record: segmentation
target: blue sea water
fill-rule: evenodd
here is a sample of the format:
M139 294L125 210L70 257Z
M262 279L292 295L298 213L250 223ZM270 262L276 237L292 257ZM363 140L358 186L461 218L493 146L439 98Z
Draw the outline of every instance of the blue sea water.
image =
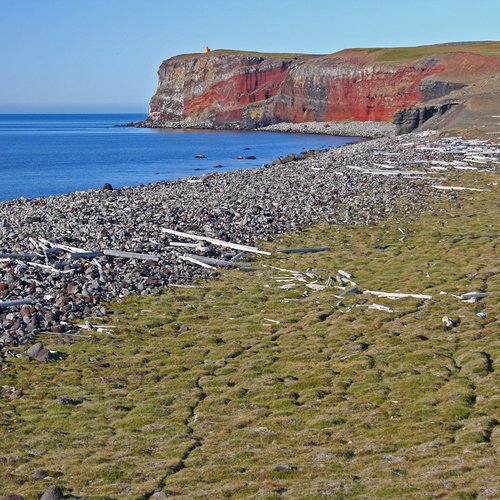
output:
M334 136L244 131L176 130L142 129L118 127L113 125L143 120L146 116L134 114L91 114L35 115L0 115L0 200L9 200L21 197L32 198L97 188L108 182L115 187L131 186L204 174L214 171L219 172L238 169L254 168L270 162L275 158L290 153L299 153L305 149L316 149L343 145L360 139ZM238 155L255 156L256 160L237 160ZM206 155L205 159L195 159L198 154ZM224 168L215 168L219 164Z

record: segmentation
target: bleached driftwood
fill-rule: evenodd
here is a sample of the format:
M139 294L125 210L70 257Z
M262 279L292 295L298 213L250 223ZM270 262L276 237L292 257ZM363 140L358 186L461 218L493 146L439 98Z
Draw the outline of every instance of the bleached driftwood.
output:
M157 262L159 261L159 257L151 254L147 254L131 252L112 250L104 250L103 253L105 255L114 257L123 258L142 260L151 260Z
M496 293L497 292L470 292L468 293L463 294L459 297L463 300L466 300L483 298L487 297Z
M270 265L262 264L262 267L267 268L268 268L284 272L287 272L296 275L302 275L303 273L298 271L282 268Z
M162 232L163 232L187 239L193 239L207 242L217 246L220 246L237 250L245 252L255 253L265 255L271 255L270 252L260 250L254 247L247 246L224 241L209 237L205 236L191 234L178 231L166 228L162 228Z
M69 245L52 242L44 238L40 237L39 239L41 243L46 247L44 248L55 248L63 250L69 253L76 252L88 252L88 250L76 247L71 246Z
M61 271L51 266L33 262L27 262L26 264L31 267L35 267L47 270L51 272L53 272L60 273Z
M352 274L351 274L346 271L339 269L338 272L340 275L348 279L352 279Z
M320 246L322 247L301 248L288 248L280 249L279 251L286 254L291 253L315 253L324 251L328 251L332 248L328 246Z
M268 318L264 318L263 317L264 321L266 321L276 324L280 324L281 322L277 320L275 320Z
M278 289L290 290L298 287L299 285L300 284L290 283L289 284L285 284L280 286L278 286Z
M358 287L354 286L344 291L336 296L338 298L343 298L348 295L351 294L358 293L359 291Z
M422 299L432 299L432 295L422 294L400 293L392 293L376 291L366 290L362 293L367 294L374 295L378 297L383 297L395 300L402 298L409 298L407 297Z
M206 248L200 243L191 243L175 242L171 241L169 245L171 247L192 248L198 251L202 251Z
M481 192L485 191L484 189L455 186L432 185L431 187L441 190L461 190L474 191Z
M413 170L397 170L377 169L366 167L362 167L351 165L346 165L346 169L347 168L358 171L364 174L376 175L380 175L388 177L391 176L402 176L414 178L428 178L426 174L432 174L432 172L425 172Z
M372 304L367 308L388 312L392 312L394 311L390 308L389 307L377 304Z
M207 264L197 259L183 255L178 255L178 258L181 260L193 263L202 267L214 270L217 270L214 266Z
M202 256L195 255L189 254L184 254L185 257L189 257L191 258L212 266L240 268L241 267L250 267L250 264L224 260Z
M117 327L113 325L96 325L89 323L91 322L86 321L85 324L76 324L76 323L73 325L83 330L102 329L109 329L113 330Z
M14 307L22 305L30 305L34 303L35 302L31 299L17 299L19 300L5 301L0 301L0 308L5 307Z
M326 285L322 285L315 283L307 283L306 286L307 287L315 291L320 291L325 289L328 288Z
M392 312L394 311L390 308L389 307L377 304L358 304L354 307L359 308L363 308L365 307L369 309L378 310L386 312Z
M58 332L40 332L39 335L44 335L63 336L69 337L84 338L92 338L91 335L74 334L70 333L62 332L56 333Z

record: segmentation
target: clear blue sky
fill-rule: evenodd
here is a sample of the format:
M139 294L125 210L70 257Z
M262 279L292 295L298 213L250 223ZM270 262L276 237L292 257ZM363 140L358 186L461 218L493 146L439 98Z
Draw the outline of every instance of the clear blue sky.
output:
M179 53L200 52L204 41L212 48L226 48L275 52L331 53L346 47L372 47L418 45L452 41L500 39L500 0L245 0L38 0L0 0L0 112L146 112L149 100L156 86L156 72L161 61Z

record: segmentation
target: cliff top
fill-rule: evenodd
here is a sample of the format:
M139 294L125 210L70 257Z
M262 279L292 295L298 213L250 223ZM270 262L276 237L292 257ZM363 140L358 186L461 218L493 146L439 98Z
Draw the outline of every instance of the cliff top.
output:
M348 59L361 57L368 62L392 62L416 60L424 57L437 56L443 56L447 54L468 53L494 57L500 57L500 41L479 41L475 42L457 42L409 47L363 48L349 48L329 54L280 53L276 53L227 49L215 49L202 57L217 57L225 55L234 55L279 58L283 59L306 60L317 58L323 58L340 57ZM188 53L175 56L171 59L188 58L201 55L201 53Z

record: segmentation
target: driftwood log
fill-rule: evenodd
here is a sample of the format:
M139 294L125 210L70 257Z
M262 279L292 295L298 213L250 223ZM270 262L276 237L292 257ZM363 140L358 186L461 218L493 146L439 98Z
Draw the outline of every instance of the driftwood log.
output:
M271 255L270 252L260 250L255 247L237 244L232 243L205 236L191 234L165 228L162 228L162 232L174 235L181 238L198 240L205 241L214 245L233 249L245 252L254 253L265 255Z
M203 256L188 254L184 254L185 257L189 257L197 260L206 264L213 266L221 267L246 268L250 267L250 263L244 263L213 258Z
M159 261L159 257L151 254L146 254L131 252L112 250L104 250L103 253L105 255L120 258L134 259L141 260L151 260L157 262Z
M0 308L5 307L14 307L24 305L30 305L34 303L32 299L17 299L19 300L5 301L0 301Z
M324 251L328 251L332 248L328 246L320 246L322 247L301 248L285 248L278 250L282 253L288 254L291 253L315 253Z

